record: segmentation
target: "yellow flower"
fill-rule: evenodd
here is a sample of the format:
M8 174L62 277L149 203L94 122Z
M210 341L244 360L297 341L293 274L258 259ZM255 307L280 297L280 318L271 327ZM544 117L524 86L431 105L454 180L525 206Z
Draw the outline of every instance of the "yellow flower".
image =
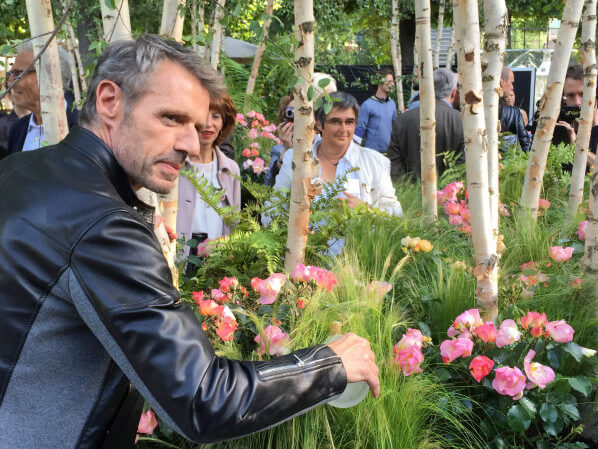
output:
M433 245L429 241L425 240L421 240L418 245L419 249L420 250L427 253L428 252L429 252L433 249Z

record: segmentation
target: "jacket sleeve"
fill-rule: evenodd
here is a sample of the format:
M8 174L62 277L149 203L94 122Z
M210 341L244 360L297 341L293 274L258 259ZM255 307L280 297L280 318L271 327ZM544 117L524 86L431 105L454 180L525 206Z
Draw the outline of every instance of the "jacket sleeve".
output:
M165 422L188 439L200 442L210 442L239 437L280 423L326 401L342 392L346 385L346 375L340 359L328 346L311 347L265 362L248 362L231 360L216 356L213 349L192 310L180 301L178 291L172 286L170 272L151 229L125 209L107 214L88 230L72 251L69 278L70 293L78 312L112 358Z
M394 121L393 125L387 155L390 161L390 174L393 179L397 179L402 174L406 172L405 163L400 146L400 133L401 123L400 125L401 115Z
M290 189L292 181L292 167L293 153L293 149L289 149L283 156L282 165L274 183L274 189L276 190L284 188Z
M516 126L518 138L521 148L525 152L529 152L531 145L530 139L525 126L522 115L518 107L514 119L516 122Z

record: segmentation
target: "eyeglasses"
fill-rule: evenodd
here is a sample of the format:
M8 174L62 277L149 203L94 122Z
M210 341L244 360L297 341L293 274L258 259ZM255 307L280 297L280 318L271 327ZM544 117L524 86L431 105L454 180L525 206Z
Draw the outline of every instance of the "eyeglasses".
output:
M334 127L341 127L343 123L348 127L351 128L356 126L357 121L354 119L348 119L343 121L342 119L336 118L331 118L333 119L328 119L324 121Z
M22 75L23 74L25 75L36 72L34 68L32 68L26 71L15 69L6 72L6 79L12 77L16 78Z

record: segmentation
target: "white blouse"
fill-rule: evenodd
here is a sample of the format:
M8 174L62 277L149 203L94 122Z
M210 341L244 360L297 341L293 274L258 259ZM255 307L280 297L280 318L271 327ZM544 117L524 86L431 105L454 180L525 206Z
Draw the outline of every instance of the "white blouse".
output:
M222 217L197 194L193 216L192 233L207 233L209 239L214 239L223 235L224 227L224 223ZM211 185L217 188L221 188L218 178L218 167L216 155L214 153L213 161L206 164L190 162L193 169L197 170L198 178L203 177L209 181Z

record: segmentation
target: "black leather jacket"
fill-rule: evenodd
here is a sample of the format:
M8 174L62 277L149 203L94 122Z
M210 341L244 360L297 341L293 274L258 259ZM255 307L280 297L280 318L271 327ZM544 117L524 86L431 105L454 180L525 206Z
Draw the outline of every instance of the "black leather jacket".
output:
M508 132L516 135L520 146L523 151L528 152L531 147L531 142L523 121L522 115L518 107L500 104L499 109L499 118L501 125L501 133Z
M340 394L346 386L346 375L340 359L328 346L315 346L264 362L234 361L216 356L191 309L181 302L153 231L151 210L137 199L127 177L110 150L92 132L76 127L60 144L40 150L16 154L0 162L0 364L0 448L132 448L142 403L130 381L165 422L190 440L205 442L234 438L278 424Z

